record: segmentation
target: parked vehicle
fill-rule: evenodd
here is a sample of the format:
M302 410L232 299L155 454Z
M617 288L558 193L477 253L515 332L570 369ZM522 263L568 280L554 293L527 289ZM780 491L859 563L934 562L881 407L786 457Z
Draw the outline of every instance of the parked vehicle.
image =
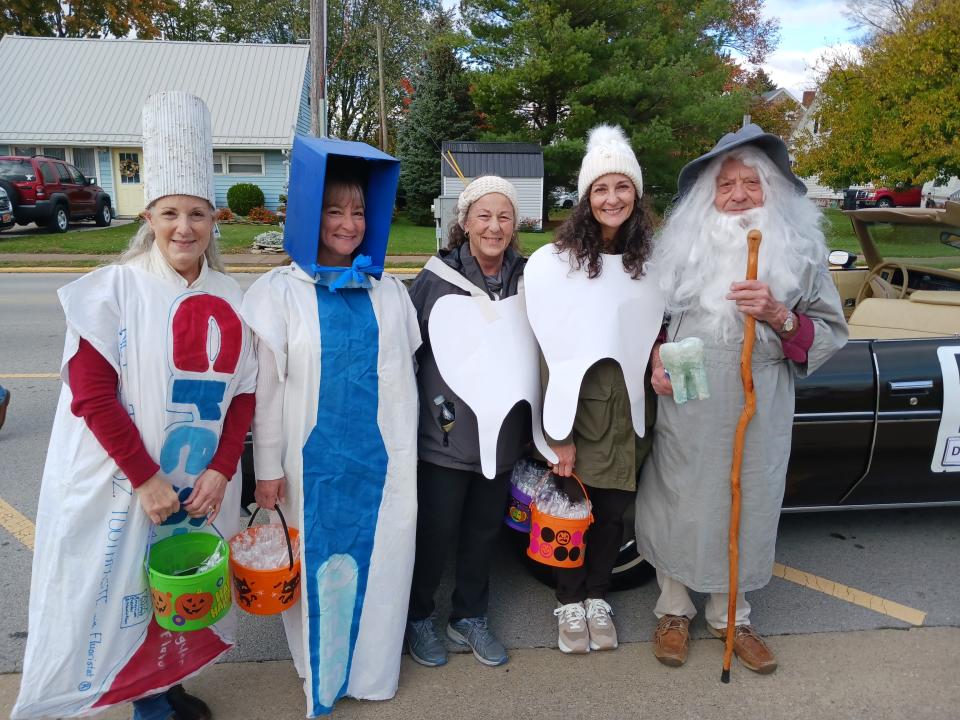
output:
M572 208L579 200L578 192L561 187L556 187L550 194L551 203L556 207L567 209Z
M856 204L858 208L869 207L887 208L892 207L917 207L921 205L922 194L920 186L897 186L893 188L882 187L878 188L865 188L857 191Z
M33 222L54 232L66 232L71 221L92 219L100 226L110 226L113 216L112 203L109 195L98 185L95 178L87 178L76 167L59 159L42 156L27 157L11 156L0 156L0 185L8 194L12 203L15 221L22 226Z
M12 204L6 191L0 186L0 232L9 227L13 226L15 223L13 212Z
M874 509L919 506L960 505L960 272L883 259L875 239L879 234L889 241L901 236L942 247L944 255L955 251L960 268L960 202L948 202L943 209L859 209L848 212L867 266L854 264L852 254L840 250L830 255L830 271L839 292L850 327L850 341L812 376L797 380L792 449L783 504L783 512L810 512L841 509ZM614 574L614 587L632 587L652 577L652 569L636 551L632 505L624 521L625 534ZM243 463L245 492L252 501L252 459L248 445ZM530 566L531 572L548 581L540 566Z

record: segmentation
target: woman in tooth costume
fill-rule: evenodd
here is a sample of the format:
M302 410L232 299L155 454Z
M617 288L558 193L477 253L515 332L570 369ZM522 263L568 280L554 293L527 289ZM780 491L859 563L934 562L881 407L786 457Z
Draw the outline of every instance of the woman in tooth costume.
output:
M641 203L643 183L640 166L621 128L602 125L592 129L579 175L580 204L557 233L556 242L537 251L528 262L525 273L528 317L543 351L544 399L544 426L550 446L559 458L552 464L556 475L569 476L575 471L589 490L594 521L586 535L585 561L580 567L557 569L558 645L565 654L615 649L619 643L606 596L623 535L623 514L634 498L638 473L651 445L647 428L652 422L653 404L644 402L646 362L662 322L663 296L644 268L651 246L650 218Z
M340 696L388 700L396 691L414 553L416 520L417 398L413 356L421 342L416 314L402 283L381 271L400 166L395 159L361 143L298 138L294 142L285 244L294 263L263 275L245 294L242 314L257 336L260 372L254 428L254 451L258 504L271 509L277 501L301 536L302 592L299 602L282 616L296 671L304 678L308 717L329 713Z

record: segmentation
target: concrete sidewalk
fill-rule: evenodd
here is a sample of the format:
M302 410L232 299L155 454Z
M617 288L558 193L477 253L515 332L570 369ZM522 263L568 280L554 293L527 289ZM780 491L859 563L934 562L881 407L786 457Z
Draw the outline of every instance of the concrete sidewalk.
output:
M469 655L454 655L446 667L429 669L403 658L399 691L389 702L340 701L332 718L422 719L431 720L510 718L546 720L645 718L713 720L861 720L954 720L960 716L960 628L943 627L781 636L770 638L781 667L771 676L757 676L734 663L730 685L719 683L723 643L712 640L694 640L688 665L678 669L665 668L654 659L650 643L630 643L613 652L568 657L551 648L513 650L509 664L499 668L484 668ZM290 662L219 663L186 685L209 703L217 720L280 720L304 717L305 706L300 683ZM9 715L19 684L19 674L0 675L0 715ZM125 720L131 715L128 705L101 714L106 720Z

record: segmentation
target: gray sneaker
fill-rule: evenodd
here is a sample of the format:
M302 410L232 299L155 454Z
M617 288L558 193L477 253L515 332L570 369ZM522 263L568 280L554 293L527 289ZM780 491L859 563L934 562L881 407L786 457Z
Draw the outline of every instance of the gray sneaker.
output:
M589 598L584 602L591 650L612 650L618 647L617 632L611 617L613 613L609 604L603 599Z
M433 615L423 620L417 621L408 621L405 634L408 650L412 659L422 665L430 667L445 665L448 661L446 646L443 640L436 633Z
M558 644L561 651L568 654L581 654L588 653L590 649L590 641L588 629L585 620L585 610L583 604L578 602L561 605L553 611L558 620L559 629L558 638Z
M489 628L486 616L470 618L464 618L448 624L446 631L447 637L459 645L468 645L479 662L489 666L498 666L507 662L508 656L506 649Z

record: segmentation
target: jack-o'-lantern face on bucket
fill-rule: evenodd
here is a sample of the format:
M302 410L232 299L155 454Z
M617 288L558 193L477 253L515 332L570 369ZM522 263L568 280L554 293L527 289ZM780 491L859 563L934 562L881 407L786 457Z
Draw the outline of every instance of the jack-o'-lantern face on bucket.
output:
M571 540L571 536L569 532L565 530L559 530L556 535L556 541L559 545L564 546L568 544Z
M151 589L154 608L156 615L161 617L169 615L171 608L171 597L172 593L168 592L164 593L160 592L155 589Z
M176 612L188 620L195 620L200 618L207 614L212 606L213 602L213 594L206 592L184 594L178 597L176 604Z

